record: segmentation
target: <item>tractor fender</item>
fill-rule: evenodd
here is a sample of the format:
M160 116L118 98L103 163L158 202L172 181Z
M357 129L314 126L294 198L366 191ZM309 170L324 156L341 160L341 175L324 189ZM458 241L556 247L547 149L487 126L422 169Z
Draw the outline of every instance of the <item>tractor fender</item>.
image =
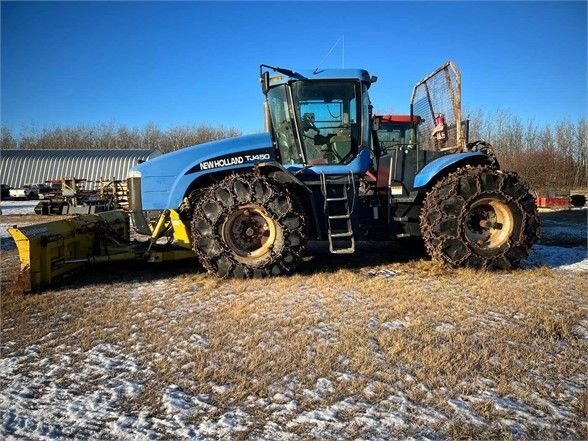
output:
M203 179L215 176L221 177L233 171L253 168L256 163L275 161L275 152L270 133L260 133L201 144L189 147L159 156L134 167L130 176L140 177L140 183L141 205L143 210L154 210L175 209L179 207L184 197Z
M286 169L280 163L276 161L260 163L254 165L254 169L259 171L261 174L269 176L275 180L281 183L288 184L292 185L299 189L309 193L313 192L306 185L290 172Z
M468 152L466 153L458 153L446 155L428 163L415 177L413 188L416 189L422 189L437 181L439 177L443 176L452 171L460 167L468 165L480 165L488 162L488 158L485 154L478 152Z

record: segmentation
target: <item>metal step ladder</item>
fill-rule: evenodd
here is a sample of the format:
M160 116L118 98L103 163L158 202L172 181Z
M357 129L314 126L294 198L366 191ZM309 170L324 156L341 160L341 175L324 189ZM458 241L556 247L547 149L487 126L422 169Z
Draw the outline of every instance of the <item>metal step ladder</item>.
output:
M353 178L353 173L349 172L345 181L341 182L328 182L324 173L320 173L321 189L324 199L324 211L327 217L329 249L332 254L351 254L355 252L355 241L351 218L354 203L355 193L355 182ZM353 200L350 208L348 195L350 187L353 189Z

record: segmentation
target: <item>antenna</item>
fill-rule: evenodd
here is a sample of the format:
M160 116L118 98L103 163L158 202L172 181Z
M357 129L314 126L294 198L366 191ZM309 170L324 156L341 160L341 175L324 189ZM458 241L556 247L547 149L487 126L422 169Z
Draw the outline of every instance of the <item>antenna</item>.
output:
M339 42L343 43L342 44L342 67L344 67L344 34L338 38L330 49L327 53L321 60L319 64L312 73L317 74L319 71L319 69L322 64L327 57L331 54Z
M345 46L344 33L341 38L342 38L342 68L344 68L345 62Z

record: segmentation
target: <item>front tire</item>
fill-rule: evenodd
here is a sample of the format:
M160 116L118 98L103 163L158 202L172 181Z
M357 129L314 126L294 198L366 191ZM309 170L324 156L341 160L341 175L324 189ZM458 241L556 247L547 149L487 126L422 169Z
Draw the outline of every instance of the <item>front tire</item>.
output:
M307 238L305 216L295 196L283 185L267 177L249 173L244 174L233 174L214 184L203 194L194 208L191 225L193 247L201 263L207 271L223 278L232 277L238 278L261 277L289 273L296 267L302 255Z
M535 201L525 185L521 183L516 174L480 166L463 168L447 176L437 183L427 195L421 213L421 228L426 248L431 257L452 267L464 267L498 269L509 269L516 266L527 257L531 247L538 240L539 222Z

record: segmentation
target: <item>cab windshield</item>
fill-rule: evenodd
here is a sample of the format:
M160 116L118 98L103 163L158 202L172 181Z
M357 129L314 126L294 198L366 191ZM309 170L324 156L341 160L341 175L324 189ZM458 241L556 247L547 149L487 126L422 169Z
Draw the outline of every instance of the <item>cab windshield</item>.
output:
M358 86L355 82L347 81L298 81L293 84L293 98L296 115L300 131L300 136L308 164L340 164L348 162L357 152L361 134L361 129L358 119L359 110L358 97Z
M275 141L278 147L282 164L343 164L349 162L355 155L361 142L360 82L346 80L322 81L314 81L299 81L274 87L268 91L267 97L272 123Z

